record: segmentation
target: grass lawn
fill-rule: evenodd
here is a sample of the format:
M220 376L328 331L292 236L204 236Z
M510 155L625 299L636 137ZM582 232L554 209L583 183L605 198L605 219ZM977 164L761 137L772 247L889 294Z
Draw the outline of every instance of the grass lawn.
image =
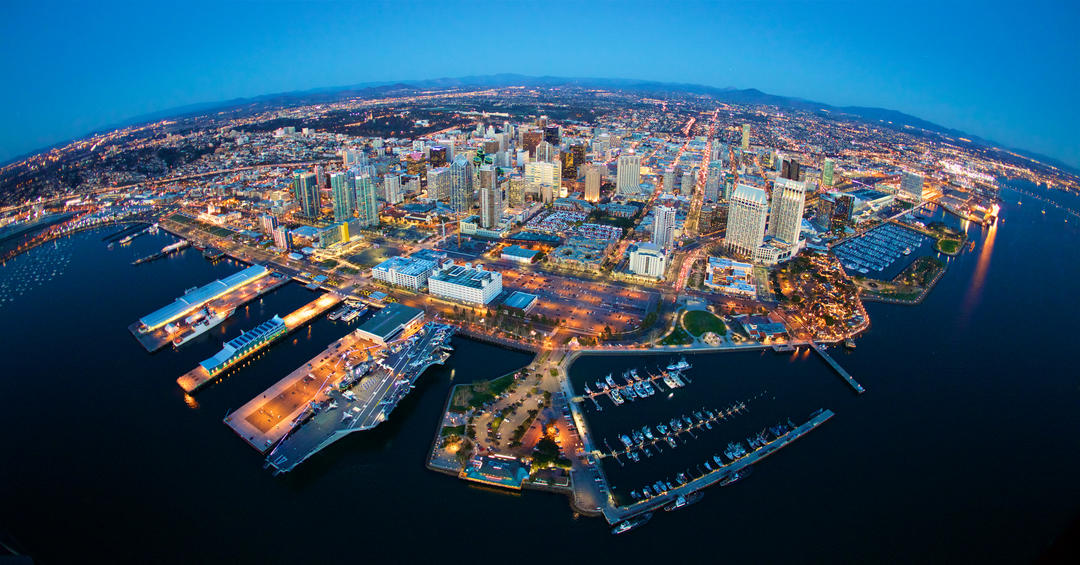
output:
M472 395L469 403L471 406L478 407L491 400L508 389L514 382L514 373L489 381L472 384Z
M712 332L722 336L726 331L726 327L722 320L708 311L694 310L685 313L682 323L684 328L693 336L700 336L706 332Z
M961 246L961 240L941 238L937 241L936 246L939 251L951 255L956 254Z
M455 436L464 436L465 430L465 425L460 425L458 426L446 426L442 428L441 433L441 437Z
M674 330L659 342L662 345L686 345L694 342L693 337L688 334L681 326L676 326Z

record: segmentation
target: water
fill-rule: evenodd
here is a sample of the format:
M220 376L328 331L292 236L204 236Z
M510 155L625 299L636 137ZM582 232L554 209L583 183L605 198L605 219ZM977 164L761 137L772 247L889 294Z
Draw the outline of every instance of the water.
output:
M669 401L655 397L613 409L608 402L594 425L609 428L608 436L702 406L717 407L760 393L749 414L718 425L674 451L611 473L618 488L633 489L656 474L668 475L748 432L791 416L798 423L819 406L835 410L837 417L757 466L752 476L732 486L710 488L702 502L675 513L661 513L645 528L614 538L601 520L574 518L564 497L545 493L510 494L486 490L428 471L423 466L454 372L457 381L491 377L528 363L529 356L459 339L447 367L430 370L384 426L343 440L283 478L263 471L261 458L221 423L221 418L325 347L348 328L323 319L276 345L241 370L196 396L191 409L173 380L220 347L219 336L148 356L124 329L130 322L171 300L185 289L235 271L238 265L206 263L196 251L134 268L128 263L169 241L142 235L129 247L107 250L93 233L70 239L70 262L56 275L0 308L5 369L0 380L0 446L0 523L42 562L126 561L189 562L209 559L269 563L328 561L361 554L365 560L465 559L477 552L536 560L534 546L549 537L563 550L610 560L904 562L1028 562L1046 548L1080 509L1080 373L1071 365L1072 323L1080 314L1075 282L1079 274L1078 224L1006 193L1002 220L996 228L966 225L976 249L949 261L949 271L920 307L869 303L872 326L853 353L832 352L869 391L859 398L818 359L754 352L691 357L693 382ZM292 284L251 305L248 321L232 320L218 329L231 335L314 297ZM670 357L584 358L571 370L574 376L665 364ZM7 265L33 261L42 248Z

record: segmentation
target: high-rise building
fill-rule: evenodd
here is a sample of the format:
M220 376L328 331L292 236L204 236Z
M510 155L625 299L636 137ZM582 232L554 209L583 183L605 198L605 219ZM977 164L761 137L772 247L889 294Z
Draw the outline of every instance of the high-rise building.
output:
M438 167L445 166L448 161L447 148L440 146L433 146L429 148L428 159L428 164L432 167Z
M598 202L600 198L601 174L600 166L596 164L590 164L585 166L585 200L592 202Z
M720 199L724 173L723 165L718 161L710 161L708 169L704 195L705 199L711 201L716 202Z
M269 236L273 236L273 230L278 226L278 222L276 216L269 214L264 214L260 216L260 228L263 233Z
M275 227L272 233L275 247L287 251L291 250L293 246L291 233L283 224Z
M657 246L664 249L672 249L674 242L674 236L676 216L676 212L675 208L666 206L657 206L654 210L654 219L652 239L652 243Z
M664 193L673 193L675 188L676 180L676 173L674 168L669 167L664 170L664 173L662 179L662 188Z
M696 184L697 169L695 168L685 171L682 175L680 186L680 195L687 196L691 195Z
M764 241L768 212L768 202L766 193L763 189L746 185L739 183L731 196L728 212L727 229L725 239L725 244L730 252L743 256L752 256Z
M400 175L396 174L387 174L383 181L383 199L390 204L397 204L403 201L403 195Z
M451 198L452 172L452 168L446 167L439 167L428 170L428 175L427 194L429 198L445 203L449 203Z
M457 213L463 213L471 207L473 186L473 163L462 154L456 157L450 168L449 204Z
M748 150L750 146L750 124L745 124L745 122L742 126L741 146L743 150Z
M806 183L783 178L775 180L771 202L768 234L790 245L797 244L801 230L806 193Z
M837 197L835 201L835 206L831 222L832 229L840 229L846 227L852 223L855 204L855 196L848 194L842 194Z
M794 158L782 158L780 165L780 178L798 181L800 180L800 164Z
M558 147L546 141L542 141L536 148L535 154L536 156L536 160L540 161L549 162L560 161L560 153Z
M298 172L294 174L293 181L294 198L299 203L302 215L308 218L313 219L319 215L321 205L319 188L317 184L317 176L313 173L302 173Z
M525 200L525 191L527 183L524 178L517 176L513 176L508 180L507 195L508 205L513 208L523 207Z
M528 152L530 156L536 157L536 149L543 140L543 131L537 130L532 131L526 131L521 133L522 143L522 148Z
M480 189L481 223L484 228L491 229L497 227L502 218L503 208L501 190L496 186L484 186Z
M356 205L359 222L360 227L366 227L377 226L379 223L377 197L377 179L368 171L364 171L357 176L355 181L356 191Z
M917 201L921 201L923 197L923 190L924 180L922 176L911 172L904 171L901 175L900 191L907 194Z
M561 183L561 164L557 162L553 163L540 161L534 161L525 164L525 180L529 189L541 195L541 200L545 203L551 203L554 197L559 191Z
M835 161L830 158L825 158L822 170L822 185L826 187L832 187L834 182L834 177Z
M556 125L549 125L544 128L544 141L545 141L557 147L561 143L560 127Z
M584 166L585 162L586 148L584 144L574 144L569 147L561 154L562 162L562 173L564 178L575 180L578 178L580 170Z
M640 156L632 154L620 155L617 162L617 176L616 191L620 194L639 194L641 181L640 178L640 168L641 160Z
M342 222L353 217L355 211L357 206L354 179L343 172L335 172L330 175L331 192L334 220L336 222Z

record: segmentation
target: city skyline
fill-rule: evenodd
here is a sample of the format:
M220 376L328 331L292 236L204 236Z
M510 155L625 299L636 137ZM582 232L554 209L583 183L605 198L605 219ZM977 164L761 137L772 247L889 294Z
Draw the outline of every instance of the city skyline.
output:
M0 95L8 127L0 139L0 161L6 161L119 124L192 105L215 106L236 99L315 90L332 90L335 86L515 72L533 76L610 77L747 89L839 106L863 106L894 110L1012 148L1044 155L1080 167L1080 147L1073 135L1080 119L1068 102L1078 79L1065 71L1080 45L1065 27L1078 8L1055 1L1003 20L995 4L923 5L924 10L852 7L849 3L814 4L786 3L749 15L736 4L682 4L680 10L649 11L644 3L613 11L611 3L554 5L554 12L572 10L579 15L545 38L541 46L505 40L487 57L460 57L470 46L451 36L450 29L515 21L542 26L555 15L510 3L491 13L463 10L464 5L405 6L281 2L254 7L249 3L214 5L218 17L209 22L197 11L165 14L118 2L88 9L77 5L17 5L4 23L3 50L13 54L0 67L19 87ZM619 36L619 29L646 29L653 41L630 44ZM410 48L385 58L370 56L383 46L408 39ZM613 74L605 61L634 60L634 69ZM895 31L897 42L878 46L879 25ZM46 12L60 8L72 18L46 18ZM681 47L696 55L685 59L671 56ZM347 23L365 20L363 36ZM177 28L161 30L161 21L176 22ZM246 26L223 28L231 21L247 21ZM547 52L542 61L525 54ZM996 36L1022 39L998 43ZM1043 13L1058 13L1063 17L1043 18ZM426 29L419 36L408 29Z

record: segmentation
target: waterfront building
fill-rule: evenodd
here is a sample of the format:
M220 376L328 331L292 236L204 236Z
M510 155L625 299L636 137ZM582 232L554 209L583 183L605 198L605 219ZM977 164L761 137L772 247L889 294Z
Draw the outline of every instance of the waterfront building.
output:
M666 206L657 206L654 210L654 218L652 239L652 243L657 246L664 249L672 249L674 242L674 235L676 219L676 212L675 208Z
M629 249L629 270L636 275L657 279L663 278L666 268L666 255L662 247L648 242L640 242L631 245Z
M427 284L428 278L438 265L438 260L416 257L395 256L387 259L371 269L372 278L386 283L416 291L422 290Z
M917 202L921 202L923 198L924 181L923 176L905 171L901 173L900 191L913 199Z
M394 302L386 305L361 325L356 331L358 336L382 346L400 336L410 333L421 325L425 318L425 312L421 309Z
M428 280L429 293L433 296L474 305L486 305L502 292L502 275L497 272L485 270L481 264L474 267L469 264L458 265L448 262L431 274Z
M341 222L353 217L357 207L355 184L355 180L351 175L347 178L346 174L342 172L335 172L330 175L331 194L332 198L333 214L335 222Z
M641 181L640 172L641 159L639 155L630 154L628 155L620 155L617 162L617 174L616 191L620 194L630 194L635 195L639 194Z
M779 177L774 184L768 230L769 234L790 245L797 245L801 231L806 194L806 183ZM797 162L793 166L798 167Z
M740 183L736 187L731 199L728 212L727 231L725 238L725 245L729 251L738 255L747 257L752 256L764 241L768 211L768 203L765 191L761 188L753 187Z
M288 329L283 319L274 314L273 318L263 323L233 339L226 342L221 350L213 356L201 362L200 365L210 376L214 376L234 365L256 351L265 344L274 340L287 333Z
M187 292L172 303L139 319L139 331L144 332L152 331L189 314L201 308L211 301L229 292L233 291L258 280L270 274L269 270L261 265L253 265L232 275Z
M271 214L264 214L260 216L260 227L262 232L267 235L272 235L275 229L278 225L277 217Z
M709 257L707 264L704 285L708 288L714 289L726 294L752 298L756 295L753 276L753 264L735 261L727 258Z
M273 237L274 245L280 249L287 251L291 250L293 246L291 232L284 226L277 226L273 231Z
M377 226L379 223L377 197L376 196L376 180L374 176L368 172L364 172L355 178L357 215L360 227L366 227Z

